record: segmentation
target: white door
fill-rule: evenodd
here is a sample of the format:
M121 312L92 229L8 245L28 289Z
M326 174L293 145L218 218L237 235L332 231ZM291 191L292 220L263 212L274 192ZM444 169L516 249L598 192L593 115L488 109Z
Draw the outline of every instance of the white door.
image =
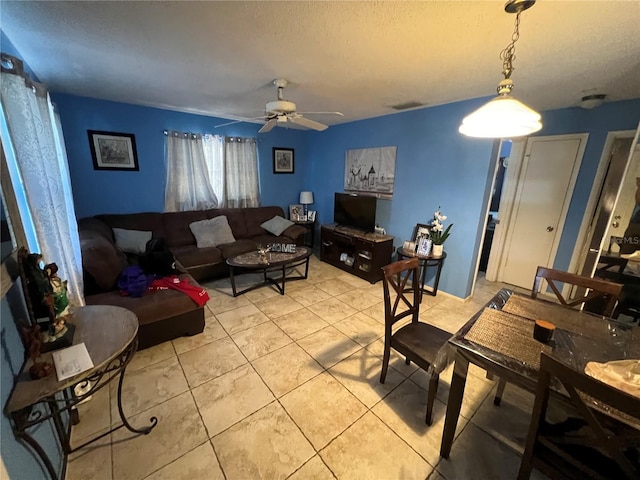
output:
M514 198L498 275L498 279L506 283L530 289L538 266L552 266L554 261L557 249L588 135L587 134L547 137L537 137L528 139L522 161Z

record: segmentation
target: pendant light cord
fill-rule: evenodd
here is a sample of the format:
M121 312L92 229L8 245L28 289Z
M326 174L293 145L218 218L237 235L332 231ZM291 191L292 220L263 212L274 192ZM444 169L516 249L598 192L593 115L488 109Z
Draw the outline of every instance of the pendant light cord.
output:
M513 64L516 58L515 51L515 45L519 38L520 34L519 32L520 18L521 10L516 15L514 29L512 36L512 39L508 46L500 52L500 57L503 61L503 74L505 79L509 79L514 69Z

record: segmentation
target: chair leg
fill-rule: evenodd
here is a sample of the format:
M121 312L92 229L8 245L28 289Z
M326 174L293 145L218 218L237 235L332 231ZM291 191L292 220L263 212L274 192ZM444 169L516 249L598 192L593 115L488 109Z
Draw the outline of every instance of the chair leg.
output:
M496 394L494 398L494 405L499 406L500 406L502 397L506 386L506 381L500 377L499 381Z
M385 382L388 366L390 355L390 346L385 344L382 368L380 379L380 383L384 385Z
M426 418L425 417L426 424L430 426L432 423L432 418L433 406L435 399L438 387L439 381L439 375L437 372L433 371L429 382L427 403Z

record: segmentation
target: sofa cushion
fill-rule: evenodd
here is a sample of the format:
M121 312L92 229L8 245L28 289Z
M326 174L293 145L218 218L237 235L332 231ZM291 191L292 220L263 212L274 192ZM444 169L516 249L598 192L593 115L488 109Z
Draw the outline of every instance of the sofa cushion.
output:
M122 252L117 249L113 243L103 236L95 232L86 230L80 232L80 243L82 255L82 260L83 270L90 276L94 284L102 291L109 291L114 289L119 275L127 264L126 256Z
M196 239L198 248L213 247L223 244L236 242L226 216L220 216L212 219L204 220L192 223L188 225Z
M232 243L221 245L218 248L220 249L225 260L236 256L245 253L257 250L257 245L255 241L251 239L241 239Z
M87 296L85 300L88 305L97 305L101 304L118 306L126 308L134 312L138 318L139 324L142 325L152 323L164 318L176 316L193 310L198 308L194 301L187 295L181 292L174 290L159 290L161 291L149 292L141 297L134 297L122 296L116 291ZM188 279L192 285L198 285L189 274L178 275L182 279Z
M302 239L306 234L308 230L305 226L295 224L283 231L281 235L287 237L290 239L294 241L294 242L300 238ZM313 228L313 226L310 227Z
M113 228L113 232L115 237L115 244L121 251L136 254L144 253L146 248L146 244L152 237L152 231L129 230L117 228Z
M185 268L189 269L196 266L219 263L223 263L224 261L221 250L217 247L198 248L195 244L188 246L176 247L172 249L177 261Z
M166 237L163 221L164 213L152 213L118 214L109 214L97 215L95 218L105 223L111 228L117 228L129 230L152 231L152 238Z
M189 245L196 246L196 240L190 228L190 224L199 221L208 219L207 211L185 211L183 212L172 212L164 213L162 217L165 233L165 238L172 251L175 247Z
M208 218L215 218L221 216L226 216L234 236L236 239L240 238L244 238L248 237L245 218L243 213L243 209L239 208L221 208L219 209L212 209L206 211Z
M282 234L286 229L296 224L280 216L277 215L265 222L260 225L263 229L274 235L278 236Z
M246 208L240 209L243 212L245 219L247 233L245 238L249 238L258 235L263 235L269 233L261 227L263 223L277 215L284 217L284 213L281 207L271 206L267 207Z

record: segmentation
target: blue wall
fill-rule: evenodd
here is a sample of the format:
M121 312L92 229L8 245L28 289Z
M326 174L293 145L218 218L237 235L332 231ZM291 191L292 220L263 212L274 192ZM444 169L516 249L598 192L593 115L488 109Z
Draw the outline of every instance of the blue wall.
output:
M229 120L205 116L63 94L53 94L61 119L66 144L76 211L78 218L105 213L127 213L164 210L164 195L166 172L164 161L165 137L162 130L173 130L198 133L211 133L230 136L257 137L261 205L281 205L287 213L288 204L298 203L299 193L303 188L309 161L305 131L276 128L267 134L256 134L261 125L244 122L215 129L214 125L228 122ZM88 138L87 129L135 134L140 171L94 171ZM295 148L295 174L273 174L272 161L272 147Z
M398 246L410 238L417 223L428 223L439 206L448 218L445 225L453 222L452 233L445 245L447 256L440 284L440 289L462 298L469 294L473 277L469 273L474 267L488 199L488 179L497 158L496 141L483 139L471 139L458 133L458 127L462 118L483 103L487 99L476 99L334 126L324 132L310 134L309 147L311 166L307 187L314 192L320 223L333 222L333 192L343 191L345 151L349 149L390 146L397 146L394 196L392 200L378 200L377 223L385 228L387 233L395 237L394 245Z
M577 108L569 108L542 112L542 120L544 127L536 136L571 134L576 133L589 133L588 140L567 215L555 262L553 267L563 270L568 269L586 207L608 132L623 130L637 130L640 119L640 98L634 100L606 103L596 109L588 110Z

